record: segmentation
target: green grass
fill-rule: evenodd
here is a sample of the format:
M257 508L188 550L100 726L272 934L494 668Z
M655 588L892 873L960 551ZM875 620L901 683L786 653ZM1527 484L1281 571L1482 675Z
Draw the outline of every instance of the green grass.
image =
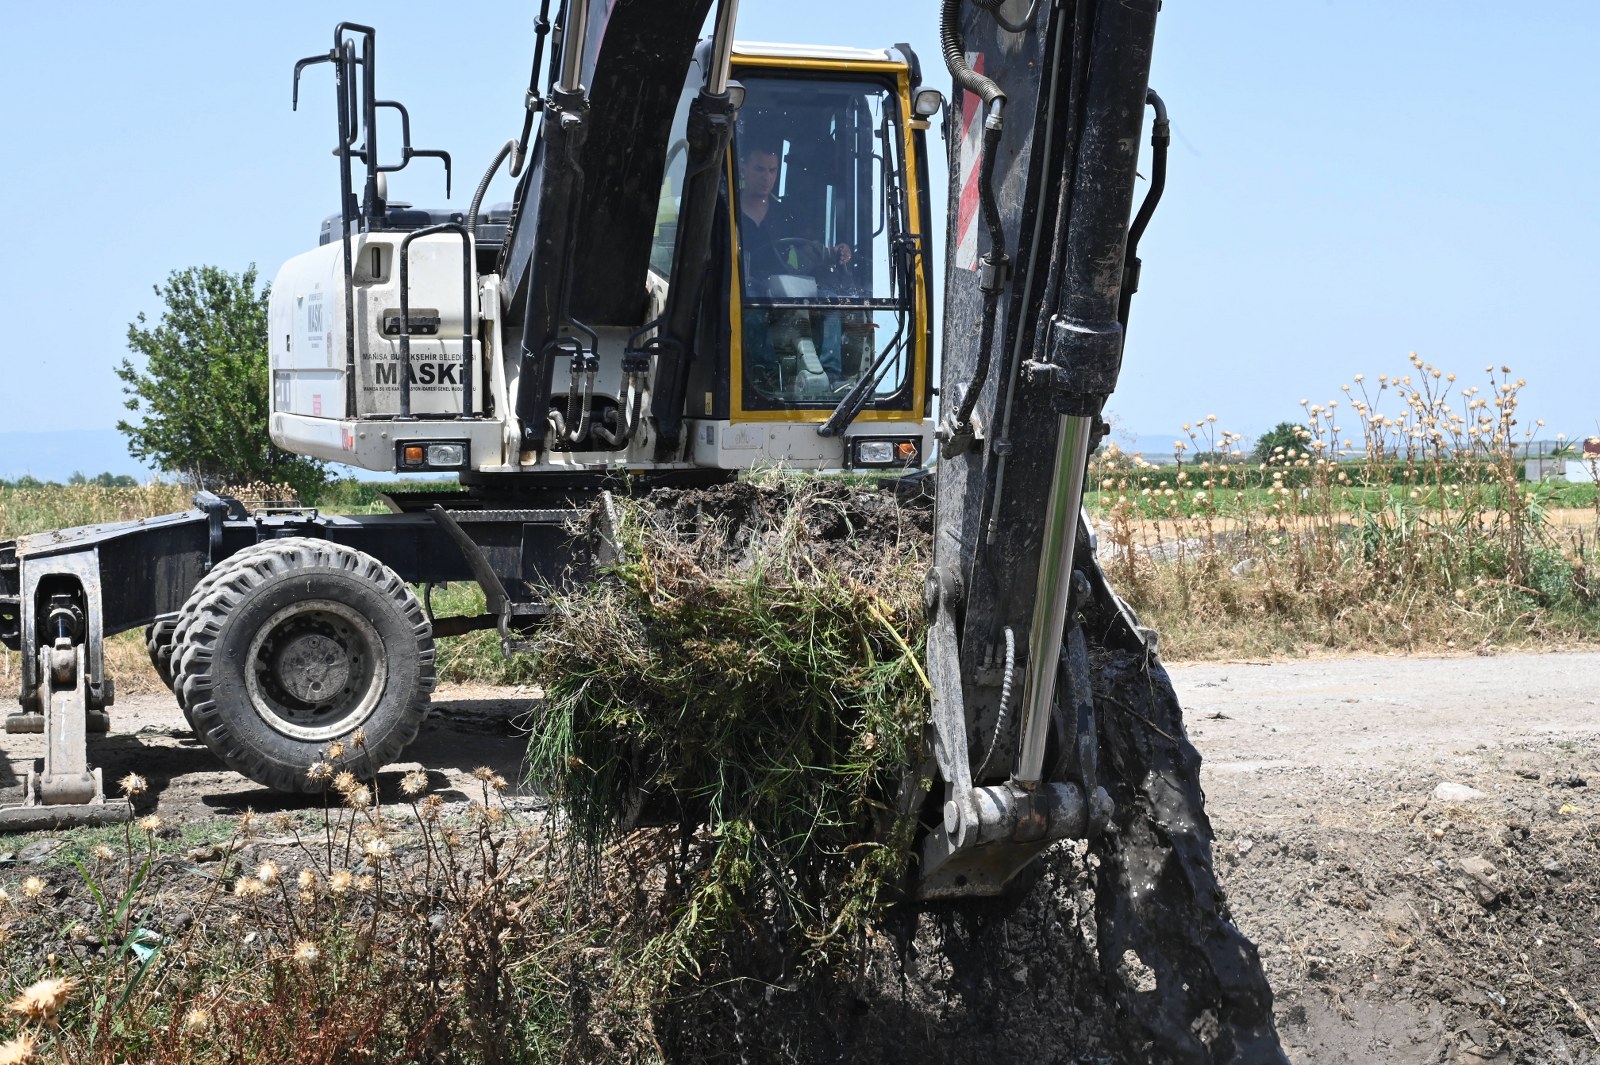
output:
M548 705L530 743L532 774L554 784L554 798L575 829L579 863L592 862L642 814L666 815L691 842L669 867L673 903L668 924L641 956L649 979L663 982L735 971L745 953L730 946L751 937L779 956L824 965L838 945L870 919L907 863L912 823L894 809L894 795L909 767L918 765L928 694L922 675L920 582L927 541L917 536L897 545L854 534L859 496L879 504L883 493L813 477L737 486L739 519L727 522L635 501L621 501L623 560L597 586L569 600L540 641Z

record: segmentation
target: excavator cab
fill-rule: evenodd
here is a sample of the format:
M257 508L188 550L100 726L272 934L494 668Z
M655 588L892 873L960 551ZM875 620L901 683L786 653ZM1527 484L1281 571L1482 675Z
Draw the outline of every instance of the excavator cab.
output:
M567 35L585 48L560 48L549 96L539 98L539 133L501 151L468 211L417 209L389 198L386 177L416 158L446 155L412 148L406 121L394 164L377 150L378 112L402 106L376 97L373 29L341 23L331 53L302 61L336 66L342 211L324 224L321 245L281 269L271 295L272 439L287 450L375 470L457 474L466 485L489 478L512 488L552 474L569 486L610 484L620 472L682 481L724 479L751 467L890 470L922 466L931 456L932 254L925 137L943 96L921 85L918 60L907 46L876 50L736 44L729 9L720 9L713 38L666 47L661 34L686 34L693 22L644 8L630 19L575 21ZM522 178L509 208L482 206L482 192L508 152ZM651 231L650 191L659 188Z
M702 319L700 352L717 351L691 372L688 417L696 420L695 462L723 469L765 460L797 465L862 468L918 466L931 454L931 252L925 130L943 102L936 90L918 89L916 58L908 50L812 49L737 43L732 54L732 72L742 98L724 166L725 186L711 252L719 265L712 275L720 305L710 326ZM688 153L672 154L663 185L652 266L665 278L671 266L676 199ZM679 115L682 123L701 77L691 70Z

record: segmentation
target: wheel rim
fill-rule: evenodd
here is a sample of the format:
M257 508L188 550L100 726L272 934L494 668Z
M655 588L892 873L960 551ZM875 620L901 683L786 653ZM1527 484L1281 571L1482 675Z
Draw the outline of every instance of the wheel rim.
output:
M245 681L252 708L268 727L284 735L314 743L341 737L371 717L385 688L387 672L382 640L369 619L345 604L324 598L297 602L278 611L256 631L245 662Z

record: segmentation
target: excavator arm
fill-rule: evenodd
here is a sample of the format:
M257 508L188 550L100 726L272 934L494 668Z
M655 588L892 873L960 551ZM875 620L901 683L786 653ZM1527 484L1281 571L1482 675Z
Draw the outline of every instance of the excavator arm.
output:
M958 92L946 284L935 557L928 585L930 676L938 677L934 713L940 765L948 789L943 826L930 843L925 894L997 890L1043 842L1098 831L1110 816L1109 797L1097 782L1092 703L1061 714L1070 724L1051 733L1056 707L1073 701L1056 683L1085 580L1078 565L1084 473L1122 355L1126 255L1158 0L1032 5L1024 22L1008 20L1005 3L944 0L940 41Z

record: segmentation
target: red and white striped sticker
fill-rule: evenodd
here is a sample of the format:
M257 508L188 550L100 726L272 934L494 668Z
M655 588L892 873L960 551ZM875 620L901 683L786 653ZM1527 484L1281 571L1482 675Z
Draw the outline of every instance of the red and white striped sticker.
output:
M974 271L979 270L977 241L979 196L980 186L978 175L981 159L983 128L983 107L981 97L962 89L962 133L958 163L962 175L957 217L957 241L955 261L959 268ZM968 53L967 58L973 70L979 73L983 72L983 57L981 53Z

